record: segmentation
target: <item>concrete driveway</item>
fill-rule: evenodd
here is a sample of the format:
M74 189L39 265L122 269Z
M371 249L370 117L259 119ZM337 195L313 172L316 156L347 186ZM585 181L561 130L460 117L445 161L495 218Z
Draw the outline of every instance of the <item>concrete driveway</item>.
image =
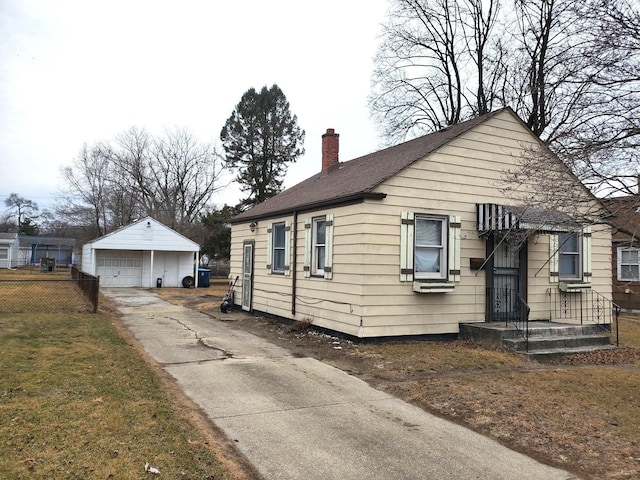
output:
M102 288L101 292L115 301L126 325L147 352L169 372L188 396L200 405L266 479L290 480L435 479L441 480L480 479L527 479L562 480L578 478L564 471L547 466L506 448L494 441L448 421L438 418L393 397L369 387L366 383L331 366L310 358L294 358L285 350L249 333L234 328L232 322L224 322L244 313L220 314L215 318L162 301L150 291L142 289Z

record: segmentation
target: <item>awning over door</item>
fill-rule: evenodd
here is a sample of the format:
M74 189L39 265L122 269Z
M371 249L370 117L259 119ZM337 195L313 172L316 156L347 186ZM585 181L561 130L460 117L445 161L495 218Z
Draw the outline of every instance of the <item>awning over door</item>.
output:
M477 204L477 227L479 232L483 233L517 231L536 231L541 233L550 232L564 232L580 230L580 224L569 215L557 211L531 207L513 206L487 203Z

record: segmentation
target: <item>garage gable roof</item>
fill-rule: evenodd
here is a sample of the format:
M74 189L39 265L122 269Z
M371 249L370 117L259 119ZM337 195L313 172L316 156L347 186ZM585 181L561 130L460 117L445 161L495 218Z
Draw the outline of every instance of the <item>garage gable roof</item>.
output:
M18 233L0 233L0 243L4 245L11 245L16 241L18 237Z
M178 251L196 252L200 250L200 246L196 243L170 228L149 216L138 221L123 227L88 243L95 249L130 250L139 250Z

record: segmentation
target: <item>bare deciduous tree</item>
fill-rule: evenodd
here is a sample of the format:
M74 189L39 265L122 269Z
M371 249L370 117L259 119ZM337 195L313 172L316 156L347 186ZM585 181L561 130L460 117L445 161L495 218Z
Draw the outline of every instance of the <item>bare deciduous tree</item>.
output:
M94 226L95 237L105 234L111 224L106 204L109 189L110 166L108 156L104 154L107 147L97 144L90 147L85 144L72 166L66 166L61 169L62 175L67 185L55 210L61 218L77 222L82 221Z
M590 71L587 80L594 83L597 94L590 97L586 108L578 112L578 119L572 127L571 140L567 148L554 147L588 185L599 189L600 195L616 196L620 194L637 194L637 176L640 170L640 2L633 0L594 0L581 7L580 14L596 17L600 20L587 31L591 47L584 52L587 62L598 67Z
M67 182L67 192L58 212L68 219L74 216L81 218L91 217L98 237L145 215L150 215L181 232L205 210L213 194L220 188L219 181L221 170L220 158L212 145L200 142L188 131L178 129L166 132L163 137L153 137L142 129L132 128L117 136L113 142L85 146L73 165L63 169L63 175Z
M503 172L500 185L503 195L521 208L540 213L537 223L551 227L574 226L584 224L599 223L606 214L606 209L595 200L592 194L557 156L546 147L542 146L523 146L523 154L514 159L514 167Z
M11 193L4 201L5 205L9 208L8 212L11 216L16 218L17 224L17 233L30 233L34 227L32 223L34 217L39 208L36 202L21 196L16 193ZM28 232L24 229L30 230Z
M463 5L463 11L467 13L461 17L461 21L464 28L466 45L475 66L474 71L477 76L477 92L471 106L477 116L492 111L494 103L497 97L503 62L500 56L500 51L497 45L492 45L492 33L497 21L499 11L499 0L464 0Z
M602 193L635 192L635 178L640 169L638 151L640 131L640 6L637 0L438 0L394 0L378 54L370 105L389 139L397 140L440 129L474 115L505 106L511 106L527 124L586 184Z
M158 206L156 211L158 216L175 227L192 223L198 219L199 215L203 210L203 206L208 204L213 194L217 190L220 170L216 163L218 156L211 146L200 143L186 130L174 130L162 138L155 140L153 154L155 161L150 164L150 171L153 181L149 189L155 198L155 202Z
M459 122L475 114L487 112L493 104L495 83L498 79L494 69L499 65L488 58L488 48L492 41L491 36L498 14L498 0L395 0L384 28L383 41L376 57L376 66L373 77L374 90L370 98L371 108L389 138L395 140L440 129Z

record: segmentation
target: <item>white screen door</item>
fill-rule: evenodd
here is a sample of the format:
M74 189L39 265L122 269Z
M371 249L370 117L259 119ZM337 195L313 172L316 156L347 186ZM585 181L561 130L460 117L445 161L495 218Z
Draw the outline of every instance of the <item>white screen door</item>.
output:
M254 246L253 242L248 242L244 244L243 265L242 299L241 305L243 310L247 311L251 311L252 303L252 289L253 267L253 252Z

